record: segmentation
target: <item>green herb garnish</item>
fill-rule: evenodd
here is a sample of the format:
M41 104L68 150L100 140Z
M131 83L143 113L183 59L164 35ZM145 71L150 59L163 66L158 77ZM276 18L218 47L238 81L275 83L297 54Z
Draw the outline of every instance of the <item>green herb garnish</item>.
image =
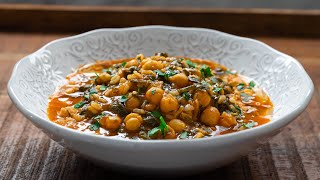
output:
M101 125L100 124L99 122L94 123L96 124L91 124L89 127L90 130L95 131L99 129Z
M219 87L215 87L213 90L213 92L217 93L223 89L224 88Z
M160 119L160 126L159 127L163 136L164 136L165 132L165 130L169 131L168 128L168 127L163 117L161 115L159 119Z
M242 126L248 129L253 128L255 126L255 122L252 121L246 124L242 124Z
M95 87L92 87L89 91L90 96L92 94L96 94L97 92Z
M153 96L156 92L156 89L154 89L151 91L151 92Z
M123 103L127 101L128 100L126 95L122 95L119 100L119 101Z
M100 88L101 91L105 91L107 88L107 86L101 85Z
M175 75L178 74L172 70L168 70L166 71L164 76L166 80L170 79L168 78Z
M151 114L153 116L157 118L160 118L162 116L160 112L155 110L156 111L152 111Z
M188 59L187 61L186 59L186 63L190 66L189 67L195 68L195 64Z
M98 79L100 78L98 74L95 72L96 77L94 79L95 83L97 80Z
M156 127L154 128L149 131L148 132L148 136L151 137L153 136L160 131L160 128L158 127Z
M182 95L182 97L186 99L186 100L190 100L191 99L191 95L187 92L184 92Z
M75 107L77 109L82 107L85 103L82 101L74 105L74 109Z
M181 133L179 137L182 139L186 139L188 134L185 130L184 132Z
M102 69L102 72L106 72L110 74L112 74L112 70L114 69L110 68L107 68L109 69Z
M200 70L201 74L204 78L213 76L211 72L211 71L210 67L208 67L205 65L203 65Z
M218 81L216 78L212 77L210 77L210 79L213 83L217 83Z
M84 98L87 99L91 98L90 97L90 95L88 94L84 94Z
M164 74L163 72L159 70L157 70L153 71L159 75L157 76L165 76L165 72Z
M243 90L244 88L244 83L240 83L237 87L238 90Z
M234 107L239 113L240 114L242 115L243 114L241 108L239 106L235 105L233 105Z
M126 67L124 66L128 63L126 62L122 62L121 66L124 67Z
M254 88L255 84L254 81L250 81L249 86L251 89Z

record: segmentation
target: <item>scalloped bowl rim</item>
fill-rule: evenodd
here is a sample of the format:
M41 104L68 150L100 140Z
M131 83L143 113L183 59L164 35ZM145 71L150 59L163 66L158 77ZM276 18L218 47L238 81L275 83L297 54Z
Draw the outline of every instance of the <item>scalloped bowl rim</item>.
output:
M62 38L54 40L48 43L36 51L23 58L16 63L13 70L7 87L9 96L18 109L29 119L33 119L35 118L39 121L45 121L49 126L64 130L64 133L67 133L79 136L79 138L84 137L89 137L97 139L101 139L110 141L114 141L127 143L128 142L138 144L159 144L161 145L166 144L175 145L200 143L204 143L208 142L212 143L216 141L220 141L221 142L227 139L229 141L233 139L232 137L242 137L260 134L263 134L275 131L289 123L294 120L297 116L303 112L311 100L314 89L313 83L311 79L301 64L294 58L277 50L262 42L254 39L238 36L230 34L216 30L203 28L183 27L166 26L158 25L151 26L143 26L123 28L103 28L90 31L76 35ZM92 34L97 32L106 31L126 31L144 29L151 29L154 28L158 29L185 30L193 30L205 32L214 32L223 34L229 37L235 38L240 40L249 41L260 44L267 48L275 53L285 57L290 61L295 63L298 67L301 72L306 76L309 82L308 83L310 88L308 92L305 96L304 101L289 114L267 123L253 128L242 131L221 135L205 138L196 139L180 140L136 140L132 139L118 138L92 134L85 133L63 126L57 124L47 119L41 117L27 108L23 106L22 102L18 99L12 87L12 78L18 70L21 62L28 60L29 57L39 52L49 46L53 44L62 43L67 40L74 39Z

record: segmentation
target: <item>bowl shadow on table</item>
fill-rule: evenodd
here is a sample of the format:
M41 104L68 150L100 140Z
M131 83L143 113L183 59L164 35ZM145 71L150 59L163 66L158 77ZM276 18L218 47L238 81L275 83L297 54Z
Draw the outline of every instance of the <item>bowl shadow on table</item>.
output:
M193 174L191 175L184 175L179 173L179 175L169 174L171 175L165 174L161 174L161 172L155 174L144 172L148 170L141 169L140 172L132 172L132 170L128 171L125 169L117 170L115 169L123 167L118 167L111 166L104 167L95 162L89 160L82 156L76 155L76 160L80 169L77 168L77 172L69 172L66 178L69 179L79 178L100 179L105 179L106 177L114 179L132 179L132 178L141 180L148 179L152 178L153 180L162 179L174 179L176 180L190 178L203 179L214 178L233 179L237 176L237 179L247 179L252 176L250 171L250 167L247 156L244 156L229 164L225 166L200 173L195 173L189 172L185 174ZM89 171L85 168L90 168L90 171ZM75 171L75 168L71 168Z

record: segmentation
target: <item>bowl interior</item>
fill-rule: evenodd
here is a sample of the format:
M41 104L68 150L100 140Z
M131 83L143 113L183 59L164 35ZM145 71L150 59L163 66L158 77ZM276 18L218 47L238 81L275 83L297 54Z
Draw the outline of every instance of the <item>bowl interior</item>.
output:
M46 111L49 95L53 93L56 87L64 81L65 76L80 65L92 62L96 60L115 59L129 57L134 57L137 53L142 53L146 55L152 55L156 52L166 52L171 56L182 56L213 60L236 70L240 73L254 79L261 87L265 89L270 96L275 108L272 121L275 121L291 113L296 109L304 105L306 99L312 91L312 82L300 64L292 58L275 50L260 42L251 39L239 37L212 30L193 28L180 28L160 26L143 27L118 29L102 29L75 36L54 41L45 46L36 52L24 58L16 65L10 81L9 86L17 101L21 103L25 109L47 120Z

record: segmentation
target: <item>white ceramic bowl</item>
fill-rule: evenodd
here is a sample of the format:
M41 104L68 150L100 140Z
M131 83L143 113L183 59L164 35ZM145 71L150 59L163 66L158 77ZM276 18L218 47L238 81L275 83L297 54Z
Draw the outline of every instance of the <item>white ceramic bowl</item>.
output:
M8 93L13 102L24 115L35 125L57 142L88 158L96 161L104 165L112 165L112 167L119 167L123 170L134 169L148 169L148 172L177 173L188 174L210 169L226 164L247 153L279 132L282 128L293 120L305 109L311 98L313 91L313 83L301 65L293 58L277 51L259 41L235 36L213 30L196 28L184 28L160 26L146 26L141 27L114 29L99 29L75 36L54 41L46 45L34 53L20 60L15 66L10 80L8 84ZM133 57L140 52L150 56L156 52L166 52L171 56L183 56L214 60L256 80L267 92L270 96L275 106L272 122L252 129L225 135L201 139L183 140L152 140L144 141L123 139L85 134L56 124L48 120L46 113L49 95L53 93L55 87L62 83L66 75L81 64L89 63L97 60Z

